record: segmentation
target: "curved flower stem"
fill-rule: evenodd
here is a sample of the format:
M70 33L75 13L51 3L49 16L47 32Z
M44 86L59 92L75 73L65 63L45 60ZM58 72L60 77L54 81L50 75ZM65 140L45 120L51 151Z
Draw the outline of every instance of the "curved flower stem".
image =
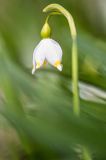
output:
M51 4L49 5L43 9L43 12L51 12L50 14L58 12L59 13L63 15L64 15L68 22L69 26L72 39L72 73L73 89L73 111L75 115L79 116L80 112L79 96L78 85L78 61L77 46L77 36L75 24L72 16L71 15L65 8L58 4ZM48 16L47 19L48 21Z
M49 14L46 19L46 23L50 17L50 16L55 15L61 15L61 13L59 12L55 12L57 11L53 12L49 13Z

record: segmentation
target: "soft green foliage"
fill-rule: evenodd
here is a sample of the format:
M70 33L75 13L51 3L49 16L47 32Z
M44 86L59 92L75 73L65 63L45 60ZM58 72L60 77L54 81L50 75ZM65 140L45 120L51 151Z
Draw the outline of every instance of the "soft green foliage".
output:
M3 129L6 139L6 145L4 139L2 140L8 150L8 154L3 149L4 153L0 152L0 158L5 160L7 155L9 160L21 159L36 160L68 159L75 160L86 159L102 160L106 160L106 100L103 96L99 97L104 103L81 99L81 113L80 117L74 116L72 110L72 97L70 76L71 74L71 57L70 52L71 48L71 44L68 26L63 17L55 17L50 22L53 32L52 37L60 42L64 52L63 61L64 68L62 73L57 72L55 69L47 67L36 72L34 77L31 75L32 59L32 54L33 50L40 38L40 31L44 22L44 15L41 11L47 4L53 2L52 0L48 1L28 1L15 1L17 0L12 1L3 0L0 12L0 110L1 116L0 120L1 132ZM81 16L81 6L77 14L76 9L76 2L80 5L79 1L66 1L61 1L61 4L74 14L78 35L79 68L79 77L81 81L92 85L92 87L97 86L102 92L106 90L106 44L104 39L105 31L98 34L98 26L94 25L89 27L85 13L85 19L86 25L80 22L81 18L78 14ZM86 8L88 4L87 0L86 3L82 6ZM95 34L93 31L92 27L95 27ZM7 143L7 139L11 140ZM56 1L57 4L60 1ZM8 133L11 135L8 137Z

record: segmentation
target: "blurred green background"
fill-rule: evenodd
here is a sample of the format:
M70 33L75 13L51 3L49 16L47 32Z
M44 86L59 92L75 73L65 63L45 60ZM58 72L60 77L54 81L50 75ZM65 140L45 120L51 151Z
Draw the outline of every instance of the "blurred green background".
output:
M106 0L60 0L0 0L0 160L70 160L106 160ZM77 29L78 37L79 70L80 105L81 109L81 113L80 117L74 116L72 110L71 72L71 47L72 41L70 37L69 28L66 19L62 16L53 16L50 20L50 25L52 29L52 38L59 42L63 50L63 69L62 73L58 72L55 68L48 66L37 71L34 76L31 75L32 63L32 54L35 47L41 39L40 32L46 18L46 14L42 13L42 8L51 3L58 3L64 6L73 15Z

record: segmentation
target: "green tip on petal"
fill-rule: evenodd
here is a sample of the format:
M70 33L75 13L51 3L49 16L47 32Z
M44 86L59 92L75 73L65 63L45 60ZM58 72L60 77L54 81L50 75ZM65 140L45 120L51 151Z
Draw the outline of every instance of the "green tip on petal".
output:
M44 38L49 38L51 34L51 29L48 23L46 22L43 27L41 31L41 37Z

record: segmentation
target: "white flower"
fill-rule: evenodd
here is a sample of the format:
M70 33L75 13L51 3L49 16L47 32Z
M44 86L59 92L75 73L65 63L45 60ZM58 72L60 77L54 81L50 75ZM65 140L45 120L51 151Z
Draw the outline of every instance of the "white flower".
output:
M40 42L34 50L33 55L33 65L32 74L34 74L35 70L39 68L44 64L45 64L46 61L51 64L51 65L55 67L59 70L62 71L62 63L61 65L62 57L62 50L59 44L54 40L49 38L46 38L40 41Z

